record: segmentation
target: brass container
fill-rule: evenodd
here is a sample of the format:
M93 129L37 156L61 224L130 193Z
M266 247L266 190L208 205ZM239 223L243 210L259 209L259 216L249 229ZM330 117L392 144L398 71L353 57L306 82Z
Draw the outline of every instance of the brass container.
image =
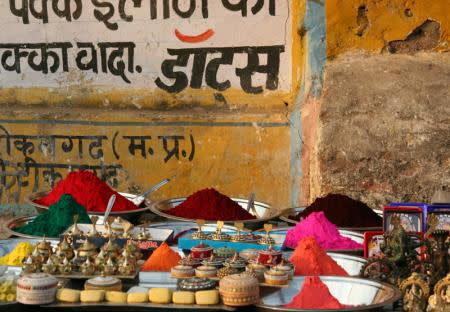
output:
M53 262L52 258L49 258L46 263L42 265L42 271L45 273L50 274L52 275L56 273L58 269L58 265Z
M73 269L72 263L66 258L65 258L62 263L59 264L58 269L59 273L62 275L68 275L72 273Z
M115 263L113 261L111 257L109 257L102 269L102 273L107 276L110 275L114 275L117 271L117 267Z
M80 267L80 271L81 271L83 275L88 276L92 275L95 273L96 269L95 264L91 262L89 258L87 258L87 259Z
M95 245L88 241L90 240L86 239L84 243L78 249L78 255L81 260L84 261L88 258L93 259L97 254L97 249Z

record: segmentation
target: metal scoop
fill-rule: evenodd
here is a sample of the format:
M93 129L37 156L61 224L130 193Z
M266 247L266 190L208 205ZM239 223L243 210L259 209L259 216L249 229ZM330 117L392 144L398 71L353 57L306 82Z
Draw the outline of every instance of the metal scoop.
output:
M167 178L163 180L157 184L151 187L151 188L140 195L137 195L133 198L129 198L130 201L137 206L139 206L144 202L146 197L151 193L157 190L169 182L176 177L175 175L170 178Z

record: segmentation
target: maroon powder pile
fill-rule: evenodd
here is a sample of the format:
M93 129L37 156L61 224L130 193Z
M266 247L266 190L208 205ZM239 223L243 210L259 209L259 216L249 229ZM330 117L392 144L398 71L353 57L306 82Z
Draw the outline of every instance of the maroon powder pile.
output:
M347 196L339 194L329 194L324 197L318 198L302 212L297 215L297 219L304 218L313 212L323 211L327 219L339 227L377 227L382 226L382 218L364 203L353 199Z
M222 194L216 190L211 188L198 191L191 195L181 204L167 211L167 213L176 216L189 219L200 219L212 221L222 220L223 221L246 220L256 218L231 199L225 195Z

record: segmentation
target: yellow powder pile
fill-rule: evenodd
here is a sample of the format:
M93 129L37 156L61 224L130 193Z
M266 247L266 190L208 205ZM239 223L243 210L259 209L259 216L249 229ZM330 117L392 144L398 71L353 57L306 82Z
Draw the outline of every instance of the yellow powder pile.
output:
M0 265L17 266L21 266L24 259L29 256L32 252L33 251L33 247L30 243L26 242L22 242L18 244L12 252L2 257L0 257Z

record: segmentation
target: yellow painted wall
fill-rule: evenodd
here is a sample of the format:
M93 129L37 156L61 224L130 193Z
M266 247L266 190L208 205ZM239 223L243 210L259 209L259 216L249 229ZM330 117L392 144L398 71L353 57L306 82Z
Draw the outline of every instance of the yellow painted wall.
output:
M346 52L362 50L372 52L379 53L388 42L396 40L403 40L416 28L429 19L433 20L441 24L441 40L439 50L448 50L450 39L450 1L445 0L332 0L326 0L326 7L327 41L327 54L330 59ZM360 19L358 24L358 7L365 5L367 11L368 27L362 35L358 37L359 25L364 22Z

